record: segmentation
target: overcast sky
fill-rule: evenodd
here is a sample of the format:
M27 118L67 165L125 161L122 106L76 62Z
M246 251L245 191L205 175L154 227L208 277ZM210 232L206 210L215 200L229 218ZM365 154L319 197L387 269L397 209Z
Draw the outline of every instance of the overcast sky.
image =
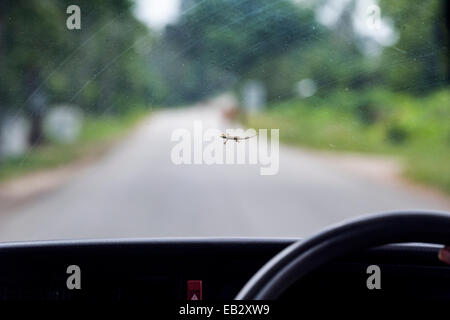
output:
M160 30L167 24L171 22L175 21L179 13L180 7L180 0L136 0L135 15L142 21L152 28Z

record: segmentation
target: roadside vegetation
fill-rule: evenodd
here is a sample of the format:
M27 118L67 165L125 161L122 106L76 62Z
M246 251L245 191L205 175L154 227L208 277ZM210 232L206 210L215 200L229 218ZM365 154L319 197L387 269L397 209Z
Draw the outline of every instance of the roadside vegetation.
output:
M399 157L403 162L406 176L420 182L430 184L450 193L450 90L443 89L423 97L418 97L400 93L394 93L380 89L363 92L339 91L323 97L312 97L305 99L296 99L273 104L266 112L249 117L248 125L257 128L280 128L280 140L285 143L332 151L348 151L384 154Z
M0 170L0 182L20 176L29 173L45 169L54 168L72 163L77 161L99 156L106 151L116 142L125 136L133 128L149 115L149 111L144 109L133 109L133 110L119 116L104 116L90 117L84 121L80 137L76 142L68 144L49 142L44 145L35 146L22 156L8 159L2 163L2 170Z
M133 15L133 1L125 0L107 1L100 4L93 1L83 0L73 2L68 0L54 1L1 0L0 5L0 181L43 169L53 168L87 157L97 155L126 133L141 119L150 112L148 106L157 104L161 91L160 78L149 64L147 54L149 49L156 40L156 35ZM81 114L83 119L81 133L70 143L57 142L45 133L45 119L63 106L69 106ZM68 7L74 3L81 8L81 30L69 30L66 25ZM23 146L19 152L10 153L2 147L7 144L6 138ZM14 124L19 117L27 123L20 129L13 129L7 124Z

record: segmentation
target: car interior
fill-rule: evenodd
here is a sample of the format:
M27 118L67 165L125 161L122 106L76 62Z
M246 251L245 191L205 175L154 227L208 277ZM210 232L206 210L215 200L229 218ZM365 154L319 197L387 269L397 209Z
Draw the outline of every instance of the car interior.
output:
M11 301L145 302L152 301L188 301L189 281L201 281L199 289L203 301L258 300L298 300L306 304L321 300L337 302L354 301L369 302L416 301L442 302L450 300L450 266L438 260L439 244L450 243L450 218L448 214L423 212L395 212L375 215L340 224L307 239L259 238L176 239L94 240L2 243L0 247L0 301ZM66 283L68 276L67 269L69 265L77 265L81 270L81 290L68 290ZM368 274L367 268L372 265L378 266L381 273L381 290L370 290L367 285Z

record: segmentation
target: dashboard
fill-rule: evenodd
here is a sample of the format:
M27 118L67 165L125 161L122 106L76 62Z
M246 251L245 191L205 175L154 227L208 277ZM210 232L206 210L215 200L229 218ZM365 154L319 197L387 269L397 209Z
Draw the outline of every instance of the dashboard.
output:
M175 301L182 302L192 298L192 284L198 287L195 298L207 301L228 301L233 299L245 284L269 259L299 239L154 239L30 242L0 244L0 303L27 301L128 302ZM450 267L437 259L439 246L416 244L378 246L355 255L345 256L325 265L298 281L283 294L281 301L300 301L305 304L321 301L329 301L347 303L351 301L389 302L402 300L410 301L450 302ZM379 288L370 288L368 282L371 275L369 266L379 267L380 277Z

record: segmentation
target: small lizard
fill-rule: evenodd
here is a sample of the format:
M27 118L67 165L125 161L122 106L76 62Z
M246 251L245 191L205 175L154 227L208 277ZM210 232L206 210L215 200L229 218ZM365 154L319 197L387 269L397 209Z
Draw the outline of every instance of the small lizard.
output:
M232 136L228 134L223 133L219 136L224 139L224 144L226 144L228 140L233 140L237 142L239 142L241 140L246 140L256 136L256 134L252 136L241 137L237 136Z

